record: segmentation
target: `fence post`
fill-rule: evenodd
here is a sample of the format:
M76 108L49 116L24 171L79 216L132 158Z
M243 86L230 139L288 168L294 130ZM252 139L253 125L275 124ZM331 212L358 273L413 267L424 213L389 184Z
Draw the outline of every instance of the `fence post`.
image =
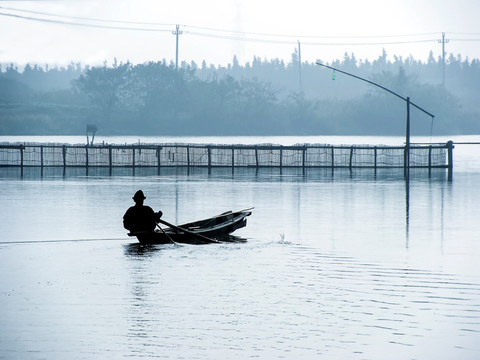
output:
M354 148L352 145L350 149L349 165L349 169L353 168L352 167L352 163L353 157Z
M109 145L109 173L111 176L112 172L112 147L113 146Z
M429 175L431 174L432 166L432 145L430 145L429 148L428 163Z
M24 146L22 146L24 145L20 146L19 150L20 150L21 166L21 175L23 178L24 170Z
M333 171L334 168L335 161L334 156L334 146L332 146L331 149L332 152L331 157L331 167Z
M232 145L231 154L231 159L232 173L234 172L235 164L235 159L234 155L235 147L236 146Z
M133 175L135 175L135 146L132 146L132 167Z
M63 160L63 166L65 169L66 165L66 146L64 145L62 146Z
M158 146L157 147L157 175L160 175L161 160L160 157L162 147Z
M209 145L207 146L208 162L208 167L210 173L211 165L211 146Z
M187 144L186 148L187 152L187 168L190 168L190 148Z
M41 145L40 148L40 159L41 167L43 170L44 163L43 154L44 156L43 151L43 145Z
M453 147L454 149L453 140L452 142L451 140L447 142L448 152L448 181L452 181L453 177Z
M86 158L85 162L86 168L86 174L88 177L89 163L89 159L88 144L85 146L85 150L86 154L85 152Z
M258 148L259 147L255 146L255 152L256 166L258 169L259 165L258 152Z
M279 157L280 155L279 164L281 170L283 166L283 148L281 144L280 150L280 154Z
M374 149L374 168L376 171L377 167L377 146L375 146Z
M302 151L302 168L305 169L306 157L306 147L304 144Z

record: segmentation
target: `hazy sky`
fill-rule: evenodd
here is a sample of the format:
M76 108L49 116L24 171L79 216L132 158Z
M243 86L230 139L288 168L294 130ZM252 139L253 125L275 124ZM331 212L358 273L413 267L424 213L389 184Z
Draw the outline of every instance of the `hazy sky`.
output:
M445 45L447 54L461 54L463 58L480 58L480 0L472 0L294 0L98 0L0 1L0 63L68 64L72 61L93 64L112 63L114 56L120 61L143 62L165 59L175 61L175 24L179 24L179 61L216 64L230 64L235 53L242 64L253 59L254 55L267 59L280 58L288 61L300 40L302 60L306 61L342 59L345 52L354 53L358 59L375 59L386 49L388 55L412 56L417 59L426 60L430 51L437 57L442 55L439 41L444 31L449 42Z

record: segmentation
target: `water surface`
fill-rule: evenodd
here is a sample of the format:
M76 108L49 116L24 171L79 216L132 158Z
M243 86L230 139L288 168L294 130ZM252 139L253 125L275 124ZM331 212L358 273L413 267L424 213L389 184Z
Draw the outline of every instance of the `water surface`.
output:
M397 170L318 170L238 169L232 174L231 170L169 170L157 175L155 170L138 170L134 178L127 170L110 176L101 169L86 176L80 169L68 169L64 177L61 170L48 169L41 178L37 169L26 169L23 179L12 169L0 169L1 236L0 241L0 359L116 359L124 357L186 359L266 358L431 359L476 359L480 358L480 249L477 225L480 214L480 169L477 152L461 150L452 183L447 180L445 171L414 171L408 183ZM256 206L246 228L236 231L248 242L205 246L177 245L141 246L127 236L120 221L137 189L145 191L147 204L163 211L166 221L180 223L232 210Z

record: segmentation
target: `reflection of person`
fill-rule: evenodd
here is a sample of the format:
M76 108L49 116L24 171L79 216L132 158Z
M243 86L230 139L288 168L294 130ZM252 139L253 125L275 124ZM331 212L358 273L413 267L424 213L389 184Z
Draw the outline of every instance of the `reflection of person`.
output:
M138 190L133 197L135 205L129 208L126 212L123 218L123 223L125 228L131 232L146 231L153 231L155 228L157 222L159 222L162 212L155 213L151 207L143 205L144 201L146 198L142 190Z

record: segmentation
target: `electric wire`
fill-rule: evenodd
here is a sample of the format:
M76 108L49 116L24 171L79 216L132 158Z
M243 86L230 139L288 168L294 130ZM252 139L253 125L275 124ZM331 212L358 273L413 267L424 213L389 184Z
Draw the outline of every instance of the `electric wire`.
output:
M22 12L32 14L42 15L49 16L65 18L72 19L80 20L95 21L102 22L119 23L123 24L146 25L152 25L171 26L175 26L175 24L162 23L152 22L141 22L125 21L115 20L103 19L83 17L72 16L55 14L30 10L26 10L0 6L0 10L1 9L12 11Z
M426 33L407 34L391 35L372 35L360 36L361 35L345 36L286 34L263 33L257 32L245 32L223 29L190 25L180 25L186 29L185 33L197 36L204 37L240 41L279 44L296 44L299 39L385 39L411 38L430 36L439 34L434 32ZM59 19L52 19L0 12L0 16L12 17L26 20L65 25L118 30L146 31L147 32L170 32L172 29L167 29L143 27L120 26L104 25L107 23L149 26L174 26L175 24L151 22L142 22L113 20L96 18L61 15L51 13L0 6L3 10L61 18ZM355 41L343 42L317 41L302 41L302 45L329 46L363 46L394 45L433 42L438 41L437 39L429 38L425 39L397 40L385 41L365 41L359 42ZM105 24L99 24L68 21L63 19L80 20L94 22L102 22ZM480 41L480 39L450 39L457 41ZM479 33L453 33L451 34L474 35L479 35ZM283 40L276 40L279 38L283 38Z
M240 35L246 36L245 35L263 36L270 37L291 37L296 39L301 38L307 38L330 39L350 39L355 38L359 39L368 38L391 38L406 37L427 36L436 35L439 33L427 33L411 34L389 35L370 35L362 36L358 35L350 36L341 36L319 35L283 34L264 33L254 32L245 32L213 28L197 26L185 25L181 25L186 28L190 28L195 29L216 32L228 33Z
M449 34L458 35L480 35L480 33L478 32L472 32L474 33L470 32L449 32Z
M361 36L362 35L347 36L311 35L293 34L281 34L252 32L246 32L198 26L190 25L180 25L185 28L189 28L214 32L235 34L241 36L249 35L271 37L291 37L296 39L301 38L335 39L350 39L354 38L358 39L367 38L393 38L406 37L429 36L438 34L433 32L429 33L406 34L392 35L371 35ZM0 6L0 9L27 13L71 19L91 21L115 23L125 24L144 25L169 26L174 26L178 24L170 23L146 22L121 21L115 20L84 17L61 15L50 13Z
M26 20L49 23L75 26L97 28L119 30L130 30L152 32L169 32L172 30L163 29L143 28L127 27L113 26L97 24L91 24L59 20L38 18L27 16L12 14L4 13L0 12L0 16L3 16L23 19Z
M448 40L455 41L480 41L480 38L476 39L469 39L463 38L465 39L457 38L452 38Z
M361 46L384 45L407 44L415 43L434 42L438 39L423 39L421 40L392 41L386 42L316 42L308 41L302 42L302 45L332 46ZM270 43L277 44L296 44L298 40L277 40L257 38L252 38L233 36L213 34L204 33L193 31L185 31L185 33L197 36L207 37L228 40L234 40L252 42Z

